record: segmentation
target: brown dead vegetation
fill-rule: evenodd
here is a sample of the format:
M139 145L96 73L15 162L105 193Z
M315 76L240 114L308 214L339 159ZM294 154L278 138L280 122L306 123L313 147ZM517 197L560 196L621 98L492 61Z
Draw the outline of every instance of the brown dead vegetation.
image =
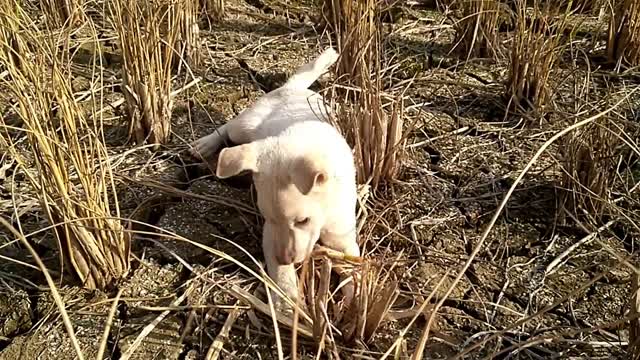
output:
M405 133L403 101L383 92L382 80L385 76L382 41L383 31L380 19L381 4L375 0L359 1L328 0L323 3L325 20L336 39L338 51L341 55L336 66L336 76L339 89L332 94L333 101L339 104L339 110L336 116L336 123L354 148L359 182L370 184L375 188L383 181L392 181L398 173L403 151L403 142Z
M26 157L17 149L6 124L2 122L8 150L18 163L32 187L61 247L61 253L68 270L75 272L84 287L105 289L128 273L129 266L130 238L119 218L117 198L106 147L103 142L103 131L101 119L94 106L88 114L80 106L73 95L69 67L68 48L57 49L54 35L42 34L33 31L34 24L27 14L16 8L16 12L0 18L0 27L20 30L12 34L2 33L0 58L7 67L8 77L2 83L17 100L14 110L24 125L30 156ZM29 43L29 48L9 45Z
M640 2L632 0L612 0L609 7L609 21L607 47L607 52L609 61L619 66L623 64L630 66L640 66Z
M138 144L148 143L156 147L169 141L171 134L171 116L173 108L171 73L177 53L174 47L180 34L179 19L173 12L173 7L168 9L160 2L152 2L133 0L117 0L110 3L113 25L117 32L122 56L122 90L125 95L126 109L130 122L129 136ZM183 28L187 33L189 29Z

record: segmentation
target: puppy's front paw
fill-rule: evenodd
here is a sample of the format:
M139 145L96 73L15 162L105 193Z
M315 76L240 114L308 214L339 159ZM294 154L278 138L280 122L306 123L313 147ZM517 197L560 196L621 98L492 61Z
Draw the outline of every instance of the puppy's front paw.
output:
M293 308L287 300L274 292L271 292L272 302L273 300L274 307L278 312L286 314L293 314ZM287 294L287 295L295 305L296 301L296 293L291 294Z
M208 135L200 138L192 142L190 145L189 154L194 158L201 161L209 161L214 155L220 147L222 142L221 137L218 133L214 132L214 133Z
M203 151L206 146L203 142L204 137L194 141L190 144L189 152L188 150L190 156L197 160L202 161L204 160L204 156Z
M350 281L350 282L344 285L341 290L342 290L343 300L344 304L349 305L353 300L355 296L355 287L353 281Z

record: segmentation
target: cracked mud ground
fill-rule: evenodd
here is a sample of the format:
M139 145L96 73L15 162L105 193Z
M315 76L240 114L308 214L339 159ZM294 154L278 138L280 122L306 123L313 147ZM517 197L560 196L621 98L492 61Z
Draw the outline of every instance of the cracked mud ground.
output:
M398 81L418 75L407 93L413 108L407 115L418 125L408 144L432 138L436 140L409 149L399 182L377 194L379 202L391 210L375 221L364 251L372 258L402 251L400 293L395 310L412 309L426 299L443 276L445 290L471 253L493 213L522 168L541 144L564 123L547 124L545 129L522 129L505 120L501 92L505 66L470 64L464 70L449 66L457 60L445 56L452 37L450 31L432 29L442 19L430 10L408 8L401 22L385 25L400 29L404 23L427 18L426 25L415 25L412 32L395 32L385 41L406 60L400 68ZM548 272L547 267L563 250L588 234L577 226L561 226L556 223L558 165L551 151L540 159L516 191L478 256L443 305L426 352L428 358L446 358L502 330L502 334L467 356L478 359L533 339L546 338L512 354L510 358L530 359L563 358L627 358L624 345L629 335L625 324L614 324L626 315L632 271L618 261L615 254L629 255L638 238L623 227L579 248L558 268ZM186 143L208 133L285 80L287 75L321 49L308 17L312 4L298 1L285 11L281 2L229 0L225 21L202 28L207 63L195 73L204 77L197 91L181 93L173 115L174 142L155 156L143 151L130 152L118 167L121 207L124 213L195 242L218 249L252 267L251 257L261 260L259 217L253 212L253 191L245 178L222 182L213 179L205 166L191 163L180 155ZM270 320L245 306L226 291L234 283L254 291L258 283L236 266L186 242L163 238L154 227L137 226L149 234L138 238L134 245L134 271L118 286L124 290L107 344L112 358L120 358L143 329L167 309L171 310L146 338L133 357L137 359L203 359L233 306L241 306L241 313L224 344L223 359L277 359ZM38 287L45 283L36 271L8 262L0 262L0 359L71 359L76 358L50 294ZM67 285L61 289L86 358L94 358L113 295ZM408 323L408 318L384 323L369 344L342 346L342 358L379 358ZM57 269L56 240L42 234L32 238L50 268ZM46 226L36 204L20 213L27 232ZM115 124L108 139L115 156L129 150L122 142L122 129ZM413 349L427 321L421 316L405 337L406 349ZM1 255L29 261L26 250L12 246L0 249ZM20 204L29 204L30 197L22 179L14 178ZM314 358L314 348L309 341L299 340L300 359ZM243 212L214 200L224 197L249 208ZM172 304L180 295L187 295L182 308ZM1 188L3 199L10 199L7 186ZM443 58L439 66L433 65L433 58ZM434 299L445 295L441 286ZM560 305L546 309L562 298ZM289 333L283 332L286 347Z

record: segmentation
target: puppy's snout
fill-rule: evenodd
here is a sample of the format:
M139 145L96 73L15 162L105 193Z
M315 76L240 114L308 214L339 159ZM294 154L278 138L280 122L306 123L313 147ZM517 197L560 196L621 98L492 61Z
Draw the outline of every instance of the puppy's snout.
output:
M285 247L283 250L276 253L276 259L280 265L289 265L293 263L295 259L295 252L289 247Z

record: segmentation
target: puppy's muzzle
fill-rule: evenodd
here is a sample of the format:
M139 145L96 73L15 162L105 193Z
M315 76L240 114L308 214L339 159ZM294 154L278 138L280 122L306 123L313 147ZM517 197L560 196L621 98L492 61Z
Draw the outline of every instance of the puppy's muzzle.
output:
M295 251L290 247L285 247L281 250L276 252L276 258L277 262L281 265L289 265L293 263L295 259Z

